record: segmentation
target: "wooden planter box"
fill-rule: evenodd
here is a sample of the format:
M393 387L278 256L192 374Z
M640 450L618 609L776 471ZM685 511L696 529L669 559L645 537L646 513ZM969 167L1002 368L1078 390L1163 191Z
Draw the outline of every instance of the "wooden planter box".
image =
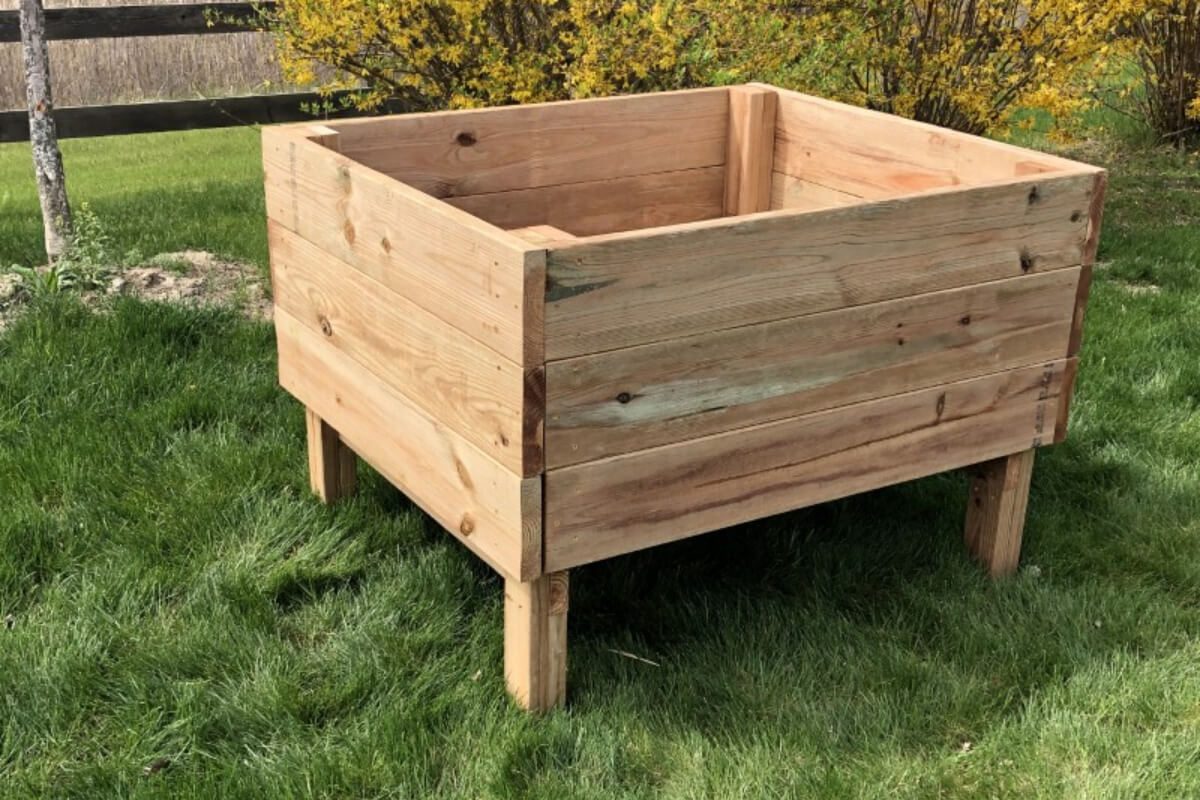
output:
M263 132L281 384L307 407L312 487L328 501L352 491L357 453L505 578L505 663L510 690L526 707L548 708L564 699L567 569L662 543L951 469L976 466L965 537L972 552L997 576L1016 568L1034 450L1064 438L1104 194L1106 173L1090 166L759 84L656 95L282 127Z

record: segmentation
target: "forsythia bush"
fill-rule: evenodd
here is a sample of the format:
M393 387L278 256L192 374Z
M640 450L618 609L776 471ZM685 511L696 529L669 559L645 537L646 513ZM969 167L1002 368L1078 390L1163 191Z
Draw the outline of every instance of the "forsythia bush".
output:
M756 13L765 7L762 0L284 0L266 20L277 36L281 64L289 80L303 84L318 83L327 90L367 87L355 100L364 109L393 99L409 110L530 102L624 92L635 92L734 81L744 76L765 74L781 66L787 54L769 43L784 40L785 20Z
M1003 124L1018 107L1044 108L1059 118L1071 115L1084 105L1086 77L1104 70L1106 55L1102 41L1120 15L1106 0L810 0L799 13L801 31L807 40L836 42L846 80L839 95L847 101L978 134Z
M1004 125L1017 108L1040 108L1065 121L1123 78L1144 82L1117 94L1164 133L1188 127L1200 114L1200 0L283 0L265 19L277 37L282 65L289 80L329 89L361 89L354 102L367 109L389 100L408 110L518 103L756 80L766 80L978 134Z

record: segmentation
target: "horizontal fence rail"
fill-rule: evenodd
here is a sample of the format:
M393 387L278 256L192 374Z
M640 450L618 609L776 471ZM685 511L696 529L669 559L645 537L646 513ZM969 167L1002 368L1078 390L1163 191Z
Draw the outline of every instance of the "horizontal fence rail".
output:
M365 114L340 102L352 93L343 91L324 97L314 92L305 92L55 108L54 115L59 138L76 138L242 126L361 116ZM78 7L45 9L47 40L77 40L155 36L244 33L252 31L261 13L275 9L276 1L257 2L219 2L141 6ZM28 141L29 135L28 111L24 109L0 110L0 143ZM0 11L0 43L20 42L19 12L11 10ZM328 101L329 113L315 115L303 109ZM387 105L376 113L397 113L404 109Z
M199 3L175 5L50 8L45 10L47 40L73 40L159 36L238 33L253 30L252 23L258 19L260 10L271 11L276 2L232 2L228 3ZM19 12L14 10L0 11L0 43L20 42ZM220 19L213 18L210 25L211 14L218 14Z
M339 102L349 92L337 92L324 99L314 92L262 95L178 101L155 101L120 105L65 107L56 109L54 113L59 138L74 138L229 127L257 124L266 124L362 116L355 108L342 108ZM29 137L28 113L24 110L0 111L0 143L27 141ZM304 110L303 105L331 99L333 107L328 114L314 115ZM384 112L401 110L384 108Z

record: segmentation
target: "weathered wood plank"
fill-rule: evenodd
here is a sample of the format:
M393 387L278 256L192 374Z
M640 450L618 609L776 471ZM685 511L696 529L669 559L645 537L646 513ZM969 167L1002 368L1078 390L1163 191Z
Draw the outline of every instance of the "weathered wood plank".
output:
M938 191L920 196L812 212L782 211L588 239L556 246L549 253L547 269L546 352L549 361L721 329L920 294L1030 273L1073 267L1082 263L1094 177L1081 175L962 190Z
M794 209L807 211L848 206L864 202L863 198L841 191L810 182L777 171L772 173L772 182L770 206L772 210Z
M1048 437L1066 363L1059 361L798 417L549 472L545 475L545 570L560 570L774 514L867 491L1029 449L1034 441Z
M511 579L505 581L504 622L504 663L506 682L513 697L524 709L537 712L548 711L565 703L567 667L567 626L569 599L568 572L559 572L542 576L532 581L522 582Z
M999 578L1014 575L1018 567L1036 449L1030 449L973 466L964 537L968 549L974 558L982 563L992 578Z
M783 418L1065 357L1080 270L1073 268L699 335L551 363L547 367L546 465L553 468Z
M283 309L277 309L275 320L279 349L280 381L283 387L334 428L350 447L472 551L504 575L527 581L541 574L540 546L532 547L531 540L540 542L540 509L528 506L540 499L540 478L524 479L493 460L457 434L437 422Z
M523 409L526 386L525 370L466 334L273 221L269 229L275 303L336 348L352 358L436 420L449 428L509 469L528 478L542 469L541 408ZM523 419L526 412L536 414L536 420Z
M730 88L729 128L725 175L724 213L728 215L751 214L770 210L772 172L778 94L774 91L759 87L740 86Z
M651 173L688 170L725 164L729 90L719 88L537 105L408 115L339 125L344 139L343 150L361 163L437 197L452 197L612 179Z
M1095 173L1095 168L1064 159L897 117L780 89L775 162L775 170L874 200L942 187L980 184L1020 177L1055 173L1066 174Z
M491 225L365 167L342 155L303 137L308 128L264 129L263 142L268 217L522 366L542 364L542 308L545 252ZM339 146L345 152L348 138L339 126Z
M338 433L317 414L310 409L306 409L306 425L308 456L311 490L325 503L332 503L354 494L357 484L357 461L355 453L342 441Z
M581 183L572 183L528 189L446 198L446 202L501 228L510 229L546 224L583 236L690 222L721 216L725 168L718 166L697 169L657 173Z

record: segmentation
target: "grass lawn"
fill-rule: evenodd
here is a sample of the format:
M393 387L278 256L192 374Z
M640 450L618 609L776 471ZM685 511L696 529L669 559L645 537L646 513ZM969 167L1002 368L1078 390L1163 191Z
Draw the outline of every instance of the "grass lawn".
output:
M960 538L967 489L961 475L940 476L572 571L570 708L539 720L507 703L501 673L501 582L369 471L357 499L329 510L307 495L301 409L275 386L271 330L231 314L120 301L109 314L95 314L66 299L42 302L0 338L0 614L0 760L0 797L779 798L1195 798L1200 793L1200 170L1194 160L1160 152L1114 160L1111 198L1069 442L1038 455L1022 575L994 585L966 560ZM114 223L122 244L149 252L195 246L262 260L259 176L252 132L224 132L72 143L67 157L74 194ZM6 196L0 223L0 259L28 261L37 256L37 219L22 148L0 149ZM659 667L628 659L614 651L636 652Z
M209 131L67 140L62 145L69 197L74 205L85 201L105 223L118 252L140 251L144 256L195 248L242 260L265 264L267 256L259 134L257 128L234 128ZM41 222L29 144L0 144L0 269L16 263L24 266L45 263Z

